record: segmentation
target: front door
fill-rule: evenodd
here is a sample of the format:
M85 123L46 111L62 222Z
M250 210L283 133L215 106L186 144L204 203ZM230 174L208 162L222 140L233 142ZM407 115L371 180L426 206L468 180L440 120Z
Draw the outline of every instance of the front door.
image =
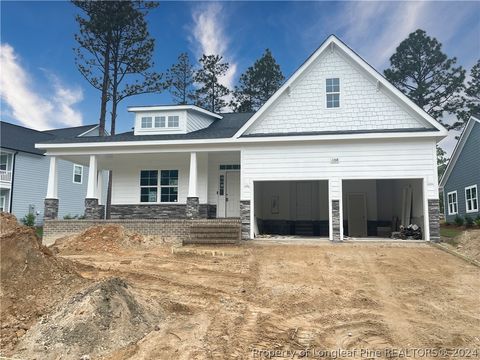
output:
M217 217L240 217L240 171L225 171L219 173L219 179L217 211Z
M350 237L367 237L367 224L366 203L365 194L361 193L349 193L348 196L348 232Z

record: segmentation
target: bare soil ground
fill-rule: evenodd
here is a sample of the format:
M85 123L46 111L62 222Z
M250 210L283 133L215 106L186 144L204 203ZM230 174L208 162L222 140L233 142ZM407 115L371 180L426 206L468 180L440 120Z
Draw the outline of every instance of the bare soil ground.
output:
M480 262L480 229L470 229L463 231L457 236L453 238L447 239L443 238L443 244L448 247L457 252L475 261Z
M173 252L170 245L160 245L150 249L126 248L110 252L86 251L76 254L69 251L60 258L75 263L80 274L90 284L74 296L58 302L57 307L31 327L10 354L29 359L78 359L83 355L90 355L92 359L114 360L133 359L253 359L255 350L302 350L308 347L319 350L366 348L371 349L394 348L480 348L480 269L442 251L424 244L283 244L250 242L241 246L215 247L222 256L212 256L209 251Z

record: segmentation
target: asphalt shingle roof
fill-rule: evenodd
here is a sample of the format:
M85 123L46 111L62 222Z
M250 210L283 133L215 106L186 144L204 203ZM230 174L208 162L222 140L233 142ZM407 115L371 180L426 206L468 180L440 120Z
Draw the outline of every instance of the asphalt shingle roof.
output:
M72 143L103 142L132 141L155 140L183 140L206 139L230 138L247 122L254 113L227 113L221 114L223 118L215 121L207 128L184 134L149 135L134 135L133 131L118 134L111 136L105 136L101 137L97 136L79 137L66 139L58 137L56 138L46 140L45 143L63 143L67 142Z
M40 149L35 149L35 144L54 140L58 135L62 135L63 138L70 140L97 125L89 125L71 128L58 129L45 131L39 131L21 126L1 121L0 124L0 147L7 149L41 155L45 153L45 151Z

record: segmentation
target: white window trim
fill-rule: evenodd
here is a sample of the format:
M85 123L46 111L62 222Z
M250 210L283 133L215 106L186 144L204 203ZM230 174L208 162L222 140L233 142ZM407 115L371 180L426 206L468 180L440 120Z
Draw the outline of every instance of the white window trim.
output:
M178 129L180 126L180 117L177 115L170 115L166 116L166 128L173 129ZM178 125L176 126L169 126L169 118L172 117L177 117L177 121Z
M325 109L330 110L340 109L342 101L341 100L341 84L342 82L340 77L327 77L329 78L325 78L324 86L325 92ZM339 91L337 92L327 92L326 87L326 83L328 79L338 79L339 81ZM327 95L329 95L330 94L338 94L339 96L339 106L337 107L328 107Z
M150 170L157 171L157 184L156 186L150 185L139 185L140 193L139 192L140 197L140 201L139 203L140 205L145 204L179 204L180 195L179 192L180 186L179 182L180 176L180 171L179 169L152 169ZM177 186L176 184L177 190L177 201L175 202L162 202L161 199L161 191L162 187L175 187L175 186L167 185L161 185L161 171L163 170L164 171L177 170L178 174L178 180ZM157 188L157 192L156 201L154 202L141 202L141 189L144 188L149 188L151 187L155 187ZM140 172L140 177L142 171L150 171L147 169L141 169Z
M141 129L150 129L154 128L154 117L150 116L144 116L140 118L140 125ZM150 118L150 125L152 125L148 127L144 127L143 124L143 119L147 119Z
M83 165L75 164L73 164L73 171L72 182L76 184L81 184L83 183L83 179L84 171ZM75 169L76 167L81 168L81 178L80 182L75 181Z
M465 187L465 203L466 213L469 213L478 212L478 192L477 185L470 185L472 186ZM470 210L468 210L468 203L467 194L467 190L473 189L474 187L475 189L475 193L476 197L471 199L472 203L472 209ZM476 201L477 207L475 208L473 208L473 199L477 200Z
M450 215L454 215L458 214L458 195L456 190L447 193L447 202L448 214ZM455 194L455 200L456 200L454 204L456 205L456 212L450 212L450 204L449 197L451 194Z

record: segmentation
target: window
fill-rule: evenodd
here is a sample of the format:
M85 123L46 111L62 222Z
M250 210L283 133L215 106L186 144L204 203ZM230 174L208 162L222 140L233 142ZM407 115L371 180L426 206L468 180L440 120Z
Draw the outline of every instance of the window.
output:
M328 78L330 79L326 79L326 102L327 108L336 108L340 107L340 87L339 78Z
M142 117L141 120L141 127L144 128L152 128L152 117Z
M224 175L220 175L219 182L219 194L220 196L224 196L225 184L225 177Z
M474 212L478 212L478 198L477 185L473 185L465 188L466 211L467 213Z
M168 116L168 126L169 128L176 127L174 128L179 127L179 116Z
M82 165L74 164L73 167L73 183L82 184L83 178L83 167Z
M0 157L0 170L6 171L7 169L8 171L8 156L10 155L5 154L1 154Z
M178 170L161 170L161 190L160 202L178 202Z
M155 128L164 128L166 125L166 121L165 116L161 116L159 117L155 117Z
M157 202L158 182L158 170L142 170L140 174L140 202Z
M219 169L222 170L240 170L240 165L237 164L233 165L223 165L223 164L219 166Z
M457 191L452 191L454 192L450 192L447 194L448 204L448 211L449 215L453 215L457 214L458 210L457 197Z

